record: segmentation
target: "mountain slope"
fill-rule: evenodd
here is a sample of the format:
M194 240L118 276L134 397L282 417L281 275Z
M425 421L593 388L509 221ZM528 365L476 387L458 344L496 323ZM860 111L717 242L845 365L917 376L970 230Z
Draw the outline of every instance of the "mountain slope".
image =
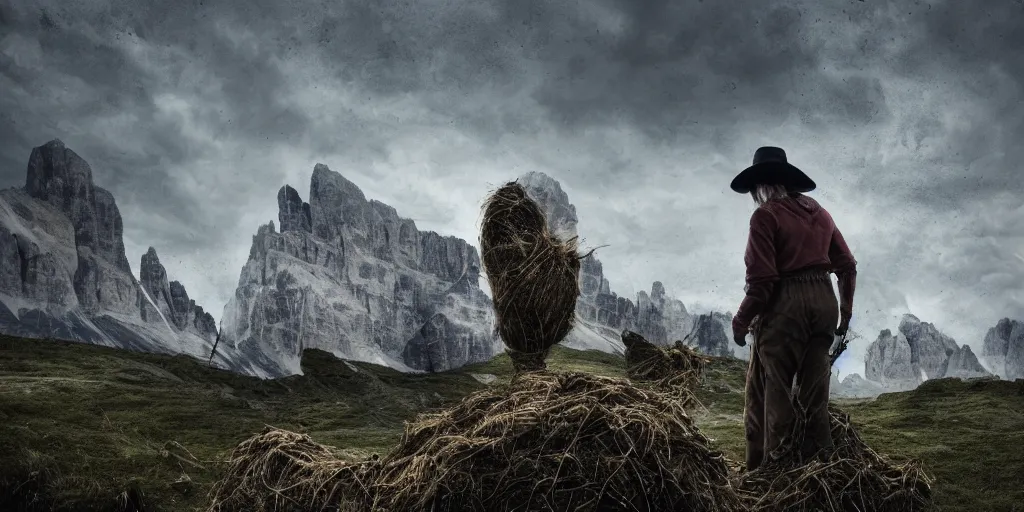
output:
M982 356L991 366L996 374L1010 380L1024 378L1024 322L1003 318L992 328L987 332L983 342Z
M412 220L401 218L393 207L366 198L354 183L319 163L311 176L309 203L303 202L297 191L286 184L278 193L280 233L272 222L258 228L247 262L241 271L237 290L224 309L222 342L227 350L236 352L274 376L299 374L302 350L319 349L347 359L371 362L406 371L440 371L491 358L502 349L492 330L493 316L490 300L479 287L480 259L475 248L463 240L418 230Z
M93 183L90 164L57 139L31 150L25 188L0 190L0 332L22 336L67 339L113 347L170 354L184 354L208 359L217 332L212 317L191 300L181 283L169 280L153 248L141 259L141 282L133 275L125 253L122 218L112 194ZM243 370L236 360L221 355L221 365Z

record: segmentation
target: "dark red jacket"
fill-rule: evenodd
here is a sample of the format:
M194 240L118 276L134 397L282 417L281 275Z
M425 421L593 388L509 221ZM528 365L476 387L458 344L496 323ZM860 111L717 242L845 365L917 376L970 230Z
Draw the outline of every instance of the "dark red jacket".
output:
M750 219L750 231L744 259L746 267L746 294L734 318L733 328L743 333L755 317L761 313L771 297L776 282L788 273L817 268L835 273L839 278L841 314L849 316L852 312L856 272L856 261L829 213L812 198L798 194L781 200L769 201L755 210Z

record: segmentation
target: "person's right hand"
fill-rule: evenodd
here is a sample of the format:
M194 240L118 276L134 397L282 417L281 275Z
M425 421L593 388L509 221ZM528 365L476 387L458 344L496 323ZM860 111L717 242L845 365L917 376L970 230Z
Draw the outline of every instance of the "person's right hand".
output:
M733 340L738 346L742 347L746 345L746 341L745 339L746 335L749 331L749 326L745 326L739 323L739 321L734 317L732 322Z
M840 322L835 332L836 336L842 336L848 333L851 316L846 314L841 314Z

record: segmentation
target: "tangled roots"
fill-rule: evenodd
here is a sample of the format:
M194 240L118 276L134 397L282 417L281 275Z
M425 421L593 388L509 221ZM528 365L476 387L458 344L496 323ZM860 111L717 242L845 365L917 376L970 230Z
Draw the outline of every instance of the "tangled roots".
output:
M485 201L480 241L483 265L491 288L498 332L507 347L517 370L539 370L549 349L563 339L572 330L579 285L580 258L576 238L564 242L549 232L544 215L537 203L530 199L521 185L511 182L498 189Z

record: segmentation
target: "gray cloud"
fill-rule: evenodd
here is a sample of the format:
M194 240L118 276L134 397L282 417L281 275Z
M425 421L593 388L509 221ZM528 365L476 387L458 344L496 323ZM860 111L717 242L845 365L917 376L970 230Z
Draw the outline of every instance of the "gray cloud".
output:
M92 164L97 183L113 192L124 215L129 258L135 265L147 246L156 246L172 277L180 278L200 303L217 313L232 292L256 225L276 217L276 190L288 182L304 195L313 163L324 162L423 227L476 240L479 202L488 189L526 171L541 170L559 179L579 211L581 233L598 251L615 290L630 295L659 280L689 304L732 310L742 294L742 254L751 202L728 191L728 183L760 144L781 145L820 185L815 195L833 212L862 264L861 318L866 333L890 326L889 312L909 308L963 340L976 344L1000 315L1024 318L1024 245L1019 174L1024 126L1021 5L1014 2L689 2L606 0L582 3L527 1L330 2L232 1L148 2L0 0L0 90L10 91L0 98L0 186L21 186L30 148L58 136Z

